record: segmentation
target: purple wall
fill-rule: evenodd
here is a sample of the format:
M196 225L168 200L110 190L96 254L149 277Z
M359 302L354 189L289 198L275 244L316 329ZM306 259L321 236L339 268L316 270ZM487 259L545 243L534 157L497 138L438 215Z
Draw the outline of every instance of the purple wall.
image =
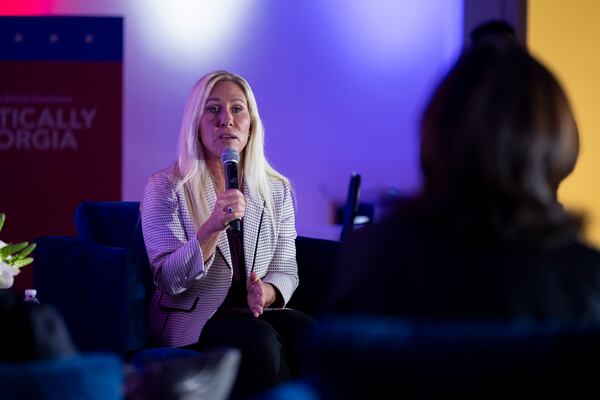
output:
M219 67L244 75L254 88L266 129L267 153L273 164L294 183L297 200L297 224L299 233L325 237L338 235L331 226L333 203L344 201L350 173L355 170L363 175L362 200L375 201L390 187L409 194L419 186L417 125L421 110L434 85L457 55L463 39L463 0L396 1L392 0L314 0L292 1L270 0L221 0L219 9L211 8L215 3L192 1L169 2L154 0L123 2L112 0L63 0L55 3L51 14L86 15L123 15L125 19L124 165L123 200L140 200L148 175L174 162L180 120L185 99L193 83L204 73Z

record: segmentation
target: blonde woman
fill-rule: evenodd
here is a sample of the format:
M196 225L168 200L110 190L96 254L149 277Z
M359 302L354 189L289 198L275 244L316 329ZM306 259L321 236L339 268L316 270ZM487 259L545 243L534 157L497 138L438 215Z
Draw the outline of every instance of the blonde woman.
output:
M200 350L223 346L238 347L242 352L241 368L235 391L240 395L255 393L293 377L297 370L297 355L295 351L299 336L315 322L310 317L297 311L284 308L299 284L295 247L295 217L290 182L270 166L264 155L264 131L253 92L245 78L225 71L215 71L206 75L196 83L186 104L180 133L178 159L175 165L154 174L147 184L141 210L143 233L156 288L149 310L150 331L153 345L186 347ZM239 154L239 189L227 189L221 154L230 148ZM241 220L241 231L236 231L227 228L233 220Z

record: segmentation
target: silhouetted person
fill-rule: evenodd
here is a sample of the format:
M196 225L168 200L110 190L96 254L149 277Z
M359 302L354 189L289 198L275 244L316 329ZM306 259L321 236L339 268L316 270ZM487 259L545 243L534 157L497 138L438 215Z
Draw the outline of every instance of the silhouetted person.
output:
M338 285L333 296L333 310L340 312L384 314L417 319L519 319L581 323L600 323L600 252L581 241L582 219L566 210L557 199L558 185L573 171L579 152L578 130L568 100L554 76L522 47L507 42L477 45L466 51L435 91L422 119L421 165L424 179L422 190L413 199L399 203L395 217L378 225L358 231L347 243L342 253Z

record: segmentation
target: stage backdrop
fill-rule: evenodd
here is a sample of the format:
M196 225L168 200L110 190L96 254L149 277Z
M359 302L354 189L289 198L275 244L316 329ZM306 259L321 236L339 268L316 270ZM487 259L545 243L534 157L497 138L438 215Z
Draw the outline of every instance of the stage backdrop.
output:
M528 5L528 46L557 75L568 95L575 114L580 135L580 156L574 171L560 186L559 199L569 208L585 212L588 222L585 238L600 248L600 182L598 178L600 167L600 115L597 110L600 103L600 28L598 22L600 18L600 3L590 0L578 2L572 2L565 0L555 0L551 2L536 0L529 0Z
M38 237L48 235L74 235L74 209L83 200L121 200L122 132L122 62L123 18L108 17L0 17L0 211L8 214L0 239L6 242L31 241ZM14 290L19 291L32 284L33 266L26 266L15 281Z

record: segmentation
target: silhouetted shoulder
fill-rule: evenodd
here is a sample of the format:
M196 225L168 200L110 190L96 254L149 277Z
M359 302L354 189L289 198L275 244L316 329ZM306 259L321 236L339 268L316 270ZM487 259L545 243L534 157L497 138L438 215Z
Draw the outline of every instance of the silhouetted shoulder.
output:
M520 319L584 323L600 323L600 278L600 252L594 247L574 241L552 249L529 247L483 247L463 242L435 224L394 219L356 231L344 245L337 270L338 284L334 289L331 304L332 311L344 313L361 313L391 315L407 318L428 319L451 318Z

